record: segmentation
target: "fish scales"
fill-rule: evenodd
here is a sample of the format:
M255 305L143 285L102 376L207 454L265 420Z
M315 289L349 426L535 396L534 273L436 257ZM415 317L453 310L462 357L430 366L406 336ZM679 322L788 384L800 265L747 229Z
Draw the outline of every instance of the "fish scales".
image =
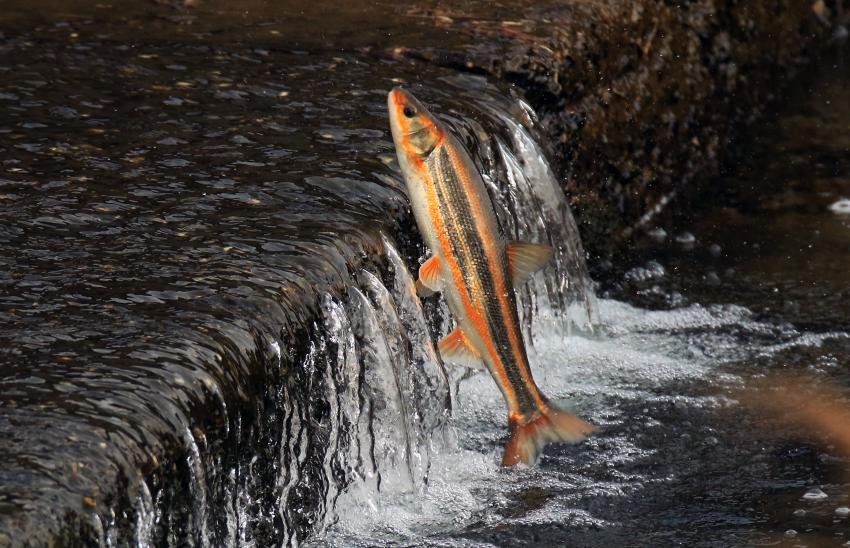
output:
M515 341L518 336L519 321L516 311L516 299L511 287L497 287L490 268L500 268L500 280L508 280L507 263L502 245L500 261L494 264L487 259L482 238L496 236L485 232L489 226L477 226L463 188L448 156L447 145L430 157L436 157L429 167L434 182L441 213L451 242L453 255L459 259L458 265L467 287L474 288L471 292L473 303L484 311L488 329L487 335L492 339L497 350L494 366L504 371L515 394L520 414L525 415L535 413L537 400L527 385L528 369L524 347L512 344L507 329L512 328ZM507 307L500 304L499 299L507 299ZM509 317L504 315L506 307Z

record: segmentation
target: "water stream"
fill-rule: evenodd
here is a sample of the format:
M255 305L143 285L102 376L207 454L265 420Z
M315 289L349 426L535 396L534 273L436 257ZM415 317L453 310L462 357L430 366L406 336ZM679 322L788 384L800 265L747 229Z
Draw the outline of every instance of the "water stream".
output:
M70 24L54 23L34 34L18 33L0 41L0 435L0 542L121 545L263 546L277 544L484 546L528 544L629 545L782 543L812 537L844 542L848 523L834 509L848 504L847 457L805 441L805 432L780 432L775 419L746 412L733 392L764 371L798 367L845 386L850 345L843 254L850 250L848 222L837 205L847 192L848 113L844 64L824 70L808 93L794 99L801 111L779 114L752 158L755 190L688 219L669 211L653 221L621 260L600 273L599 301L570 209L550 166L533 109L513 92L478 77L350 53L309 53L255 46L113 42L108 35L67 40ZM504 404L489 376L443 367L432 342L450 329L450 318L439 298L418 299L411 274L427 256L410 216L387 127L385 93L405 82L461 137L484 175L506 237L553 244L556 259L520 291L521 314L536 378L546 394L602 427L583 445L549 447L536 468L502 469L497 465L505 434ZM784 194L770 186L802 158L814 159L817 178L803 170ZM799 284L801 272L830 274L817 302ZM803 242L829 241L805 262L779 261ZM754 256L729 230L751 233L762 255ZM777 207L746 209L778 194ZM813 500L800 498L815 487L827 496ZM804 146L797 139L801 123L809 132ZM783 291L782 307L774 305L774 288ZM757 269L766 255L781 263Z

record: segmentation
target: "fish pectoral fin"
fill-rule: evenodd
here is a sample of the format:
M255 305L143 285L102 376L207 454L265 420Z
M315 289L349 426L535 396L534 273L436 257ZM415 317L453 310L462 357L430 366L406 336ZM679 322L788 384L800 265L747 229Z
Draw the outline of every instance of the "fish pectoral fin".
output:
M438 257L434 256L427 260L420 266L417 284L417 288L421 296L428 296L428 294L423 295L425 287L432 292L437 292L441 290L442 284L440 261Z
M444 361L448 361L452 363L473 369L483 370L484 366L481 357L477 351L471 347L466 337L463 333L460 328L456 328L438 342L438 347L440 354Z
M546 265L552 257L552 249L549 245L520 242L509 242L507 245L507 257L514 287L518 287L523 283L535 272Z

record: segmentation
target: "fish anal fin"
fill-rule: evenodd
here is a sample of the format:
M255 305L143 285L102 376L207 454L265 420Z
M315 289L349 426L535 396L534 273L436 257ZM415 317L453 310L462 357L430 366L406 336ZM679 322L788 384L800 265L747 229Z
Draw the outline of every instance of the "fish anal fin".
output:
M438 347L441 357L446 361L474 369L484 369L483 363L479 354L470 344L460 328L456 328L438 342Z
M536 462L540 452L546 444L557 441L573 443L579 442L595 431L596 427L569 412L547 405L543 411L534 419L524 422L519 418L509 418L510 429L509 438L506 444L502 462L502 466L511 466L521 463L532 465Z
M420 296L424 292L420 286L426 288L432 292L440 291L442 285L441 268L441 264L438 257L434 256L428 259L420 266L418 276L417 287L420 291Z
M549 245L521 242L509 242L506 249L509 267L514 287L520 286L523 283L535 272L546 265L552 257L552 249Z

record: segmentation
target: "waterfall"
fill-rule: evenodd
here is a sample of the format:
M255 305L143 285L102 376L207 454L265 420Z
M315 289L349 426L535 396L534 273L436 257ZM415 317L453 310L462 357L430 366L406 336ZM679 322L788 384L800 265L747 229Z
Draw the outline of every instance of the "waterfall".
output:
M21 275L4 287L24 313L10 317L9 333L29 345L19 361L35 373L10 376L7 431L26 434L14 438L13 454L24 455L3 478L23 499L13 511L44 518L42 524L12 519L0 527L21 536L36 530L39 540L84 538L101 545L264 546L277 543L295 545L320 537L337 521L341 498L377 509L386 496L414 497L430 489L437 457L457 454L459 433L449 419L464 391L456 392L461 371L446 371L433 343L449 329L450 316L439 296L422 301L415 293L415 270L427 253L411 219L386 124L385 94L392 84L387 76L375 90L339 88L303 56L280 54L275 59L303 72L304 97L294 89L285 102L263 66L246 65L241 53L222 50L216 60L260 83L252 89L253 110L242 109L240 94L216 95L205 63L184 72L187 111L164 110L165 120L142 110L122 113L121 130L140 136L130 152L133 166L96 161L108 174L88 185L35 181L32 188L51 197L26 200L11 245L33 260L13 264ZM598 314L575 223L546 157L532 110L519 99L473 76L454 76L416 92L462 138L484 176L506 238L552 244L555 259L519 291L520 314L529 346L545 324L560 333L594 330ZM119 79L118 91L148 86L147 72L130 70L117 75L106 65L93 73L76 73L81 86L97 96L104 80ZM87 156L80 152L80 165L63 166L63 177L86 176ZM33 162L57 162L47 146L30 151ZM131 53L104 47L101 52L122 61ZM346 67L353 81L364 63L358 60ZM99 215L78 216L83 200ZM46 408L55 415L55 426L44 428ZM98 154L111 155L112 141L102 142ZM46 480L34 489L27 473ZM200 136L204 141L173 149ZM377 61L370 74L384 73Z
M447 420L452 401L446 377L461 378L456 371L445 372L432 342L447 331L449 313L441 300L425 314L415 293L414 281L391 238L382 239L390 273L383 276L366 271L358 272L347 303L336 306L338 319L328 324L328 335L334 339L353 337L352 348L361 372L360 407L349 409L355 415L369 414L371 421L348 421L358 426L357 448L349 451L353 483L341 489L347 494L346 507L377 509L387 495L412 501L421 490L428 488L428 470L431 453L449 453L459 449ZM590 333L598 323L598 309L587 270L578 231L564 195L536 138L536 119L530 107L518 99L508 98L479 80L467 76L453 83L464 90L473 82L476 98L463 106L474 114L464 118L452 114L445 119L470 149L494 199L501 228L507 239L546 243L554 247L553 262L535 276L518 292L521 317L528 339L541 330L569 333L573 328ZM406 264L417 265L416 257L410 257ZM324 524L333 519L328 513Z
M448 311L439 299L424 306L416 295L413 270L424 257L424 249L415 244L406 258L396 240L413 238L411 234L381 234L381 257L371 257L364 267L351 271L345 294L323 294L320 320L315 326L308 353L296 366L316 372L309 378L322 379L321 386L304 387L327 407L324 421L311 427L323 430L324 445L312 468L304 465L308 458L302 432L310 426L297 410L286 408L287 428L282 429L278 511L284 537L292 544L308 535L318 539L335 520L337 499L344 494L348 503L376 509L388 495L414 498L427 488L432 456L457 450L456 434L448 424L454 397L450 379L457 379L458 372L444 370L433 342L448 329ZM506 96L477 78L464 77L453 86L470 91L467 97L452 98L457 109L443 116L472 152L492 195L501 227L508 239L548 243L554 248L554 260L519 291L522 321L529 338L545 324L550 329L592 331L599 317L576 226L564 196L536 136L536 119L528 104ZM402 179L391 157L386 160L392 171L380 177L401 188ZM306 509L299 494L304 488L319 492L318 503ZM238 514L250 513L245 507Z

